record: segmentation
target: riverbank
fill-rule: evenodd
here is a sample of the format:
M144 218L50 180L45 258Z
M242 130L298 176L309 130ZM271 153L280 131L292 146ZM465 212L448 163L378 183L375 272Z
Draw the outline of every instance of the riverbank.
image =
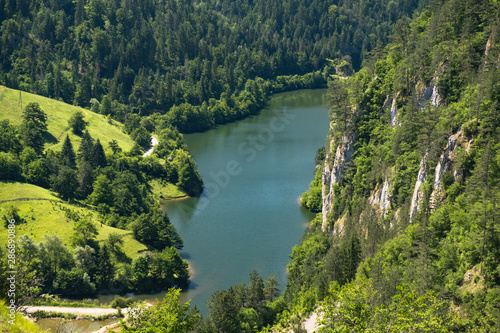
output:
M184 135L184 139L204 181L205 191L200 197L162 201L162 207L184 241L184 247L180 252L181 256L189 261L196 271L190 278L190 288L183 293L184 300L192 299L191 304L197 306L204 316L207 312L205 303L214 292L248 280L248 274L256 268L264 279L273 273L277 276L281 289L286 286L286 268L292 248L299 240L308 224L316 215L300 207L299 197L307 189L314 175L315 167L314 159L317 149L323 145L328 131L328 109L323 106L325 90L310 89L273 95L265 109L257 115L234 123L219 126L209 131Z
M190 197L186 193L179 187L174 184L163 181L163 182L155 179L150 181L152 192L156 199L167 200L182 199Z
M106 316L119 315L118 309L112 308L96 308L68 307L46 306L26 306L24 309L25 312L29 314L34 314L39 311L42 311L46 313L54 313L69 314L74 315L79 317L84 316L90 316L96 318ZM128 309L129 308L121 309L122 313L127 313Z

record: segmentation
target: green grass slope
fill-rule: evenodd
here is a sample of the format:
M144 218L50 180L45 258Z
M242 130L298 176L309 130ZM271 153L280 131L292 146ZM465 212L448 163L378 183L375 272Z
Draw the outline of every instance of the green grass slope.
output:
M70 210L82 217L94 221L99 233L97 239L101 241L105 240L109 234L114 232L123 236L124 243L123 250L128 257L133 258L137 256L140 251L146 250L146 246L134 239L130 231L115 228L99 223L97 212L87 208L69 204L59 199L48 190L42 188L34 185L19 183L0 183L0 217L3 221L3 215L6 208L11 205L19 209L19 214L25 221L25 223L18 223L16 235L18 237L25 234L38 241L42 240L44 235L49 234L55 234L63 240L65 245L70 245L70 238L73 232L74 221L67 216L67 211ZM0 225L0 244L7 244L7 231L3 222ZM43 200L32 200L34 199L45 199Z
M1 86L0 87L0 120L9 119L10 123L14 125L20 125L22 121L21 99L23 108L30 103L37 102L40 106L42 110L46 112L48 117L47 122L49 133L52 135L51 142L46 143L46 148L51 148L55 150L59 150L66 135L68 133L76 150L79 145L82 138L73 134L68 124L68 121L74 112L78 110L82 111L85 116L85 119L89 124L87 128L91 136L95 139L99 139L106 150L109 142L114 139L124 151L130 150L134 143L132 139L121 130L121 124L115 121L108 122L107 118L103 116L82 108L37 95Z
M9 322L9 320L13 320L8 315L10 314L10 310L7 308L7 304L4 300L0 300L0 332L23 333L49 333L50 331L42 329L38 325L22 315L20 312L16 313L14 323L12 326Z

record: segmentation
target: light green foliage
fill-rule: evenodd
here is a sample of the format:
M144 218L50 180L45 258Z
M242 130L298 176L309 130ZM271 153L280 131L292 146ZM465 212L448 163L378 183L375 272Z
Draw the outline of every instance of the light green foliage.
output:
M46 125L51 140L45 143L45 148L52 147L56 150L60 149L65 133L69 135L75 147L80 145L81 138L73 133L68 127L68 122L73 113L80 111L85 115L85 119L88 123L87 129L93 138L99 139L103 142L108 142L113 139L117 141L120 147L126 151L130 149L134 143L132 139L121 130L121 125L117 122L111 120L111 125L103 115L99 115L87 110L58 101L22 91L23 108L31 103L37 103L40 107L47 115ZM8 119L11 125L17 126L21 124L23 120L21 111L18 104L19 96L19 90L17 90L0 86L0 90L3 97L0 103L0 118L4 121ZM54 137L59 141L53 141ZM12 148L16 148L15 144Z
M325 300L323 307L323 321L326 325L320 332L442 332L452 332L449 328L459 320L456 315L446 314L446 303L438 297L436 293L430 291L419 297L415 291L410 289L406 286L398 286L396 294L388 306L382 305L374 306L378 294L373 288L370 280L361 279L340 287L337 282L332 284L330 294Z
M137 305L130 310L126 323L122 321L121 326L121 332L142 332L146 333L159 331L167 333L182 333L191 331L195 326L202 316L190 309L189 302L182 304L179 302L180 289L170 289L163 300L155 305L149 307Z
M37 324L18 313L15 315L15 319L12 326L9 322L12 318L8 316L10 313L10 309L7 308L7 304L4 300L0 300L0 331L4 332L19 333L47 333L48 331L41 329Z
M112 188L111 183L108 178L104 175L99 175L96 180L94 184L94 188L92 194L88 197L88 201L92 204L96 206L101 205L99 204L111 205L114 199L113 196L113 192Z
M90 221L85 219L83 219L76 222L74 228L74 232L71 238L73 246L84 246L90 245L94 243L98 234L98 231L94 224Z
M314 212L320 212L322 208L322 200L321 177L321 168L317 168L315 175L315 179L310 185L310 189L302 194L301 199L301 205L310 210Z

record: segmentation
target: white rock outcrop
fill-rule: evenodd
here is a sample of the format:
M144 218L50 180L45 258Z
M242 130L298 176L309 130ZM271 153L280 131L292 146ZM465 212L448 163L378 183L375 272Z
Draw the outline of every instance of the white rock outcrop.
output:
M323 220L322 227L325 231L327 227L327 217L331 210L334 199L334 195L333 186L340 181L342 172L345 166L351 159L354 149L355 138L354 135L344 135L341 139L335 151L335 156L331 156L332 152L328 152L325 158L324 169L322 175L322 195L323 205L322 212ZM334 143L332 139L331 147ZM333 158L333 163L330 162Z

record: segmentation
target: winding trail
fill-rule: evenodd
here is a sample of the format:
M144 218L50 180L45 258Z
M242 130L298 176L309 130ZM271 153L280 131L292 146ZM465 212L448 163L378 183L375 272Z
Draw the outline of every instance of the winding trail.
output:
M154 149L154 146L158 145L159 142L158 141L154 136L151 136L151 143L152 145L150 149L143 154L143 158L144 157L151 155Z

